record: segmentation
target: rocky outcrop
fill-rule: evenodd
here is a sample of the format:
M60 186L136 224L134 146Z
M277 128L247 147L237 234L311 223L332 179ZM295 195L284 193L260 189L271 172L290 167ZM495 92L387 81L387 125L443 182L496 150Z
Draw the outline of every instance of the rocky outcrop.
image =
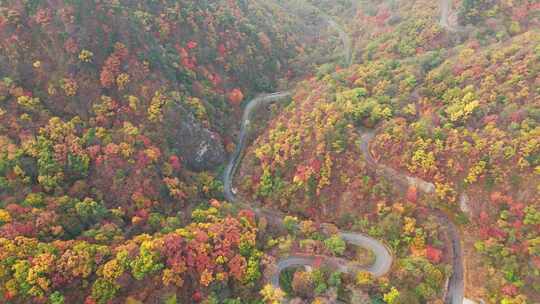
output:
M164 110L164 121L167 140L172 149L176 149L182 155L185 165L190 169L194 171L200 171L213 169L222 164L225 160L225 151L219 135L207 129L188 111L180 105L174 103L166 106Z

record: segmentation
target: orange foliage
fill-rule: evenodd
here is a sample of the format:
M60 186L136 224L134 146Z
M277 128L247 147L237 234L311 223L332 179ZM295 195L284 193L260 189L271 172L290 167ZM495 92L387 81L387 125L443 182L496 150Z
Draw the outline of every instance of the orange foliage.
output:
M238 107L243 100L244 98L244 96L241 90L237 88L234 88L228 95L228 99L231 105Z
M427 257L431 262L435 263L439 263L441 260L442 255L442 251L436 248L429 246L427 246L426 249L426 253Z
M415 203L417 200L417 188L413 186L412 186L408 188L407 194L406 196L408 201Z

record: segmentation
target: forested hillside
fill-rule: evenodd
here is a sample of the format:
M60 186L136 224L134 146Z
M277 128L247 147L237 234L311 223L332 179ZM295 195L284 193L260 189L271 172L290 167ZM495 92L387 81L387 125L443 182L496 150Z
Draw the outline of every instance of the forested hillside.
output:
M151 302L163 295L155 286L196 292L200 286L208 286L217 274L213 268L221 264L219 280L227 282L232 273L244 284L256 280L256 272L250 280L243 274L252 251L243 246L246 259L238 253L239 236L250 238L251 247L255 239L245 233L250 229L233 218L200 218L202 227L190 226L192 209L202 202L221 197L222 187L218 174L230 145L242 101L254 93L273 90L277 80L288 77L302 40L286 29L296 23L282 11L258 3L189 1L136 2L124 1L7 1L0 6L0 234L2 242L1 301L71 303L94 302L105 303L111 299L123 299L142 294ZM193 231L216 230L209 225L221 226L233 241L227 240L220 264L208 255L213 249L196 253L197 244L188 245ZM235 266L227 269L225 261L232 260ZM200 240L206 247L214 241ZM252 271L260 271L252 260ZM176 230L185 226L185 233ZM183 260L189 254L191 262Z
M386 240L395 252L402 252L393 271L404 272L411 271L406 262L411 256L433 257L433 248L443 253L433 264L451 264L452 250L445 238L426 239L425 232L433 229L430 224L421 222L427 214L395 212L405 206L417 211L429 208L428 214L446 213L461 229L464 258L466 295L492 303L535 303L540 300L538 253L540 202L539 155L540 121L540 33L538 29L539 5L525 1L519 3L475 1L454 2L455 10L450 12L449 24L443 24L439 3L430 1L360 2L354 17L347 11L351 5L344 3L337 9L330 1L316 1L345 23L355 39L356 64L348 68L333 68L297 85L293 99L256 140L246 154L238 181L239 189L249 198L261 201L264 205L322 220L330 219L342 227L360 228L369 234ZM381 174L389 169L429 182L418 182L395 193L394 178ZM421 303L437 298L435 294L414 287L418 279L411 286L391 281L402 294L415 289L414 298ZM411 227L411 222L419 226L419 231ZM410 281L414 275L403 275Z
M402 1L308 0L129 1L125 0L0 0L0 303L229 303L315 303L460 304L469 298L479 303L528 304L540 302L540 16L540 4L533 0L406 0Z
M105 208L121 210L128 226L134 224L133 217L143 218L137 230L144 227L150 213L158 210L172 214L203 198L220 194L220 184L215 173L204 170L219 168L226 158L226 145L232 141L229 133L234 130L234 119L243 100L255 92L272 90L279 76L286 76L287 64L296 53L289 48L300 41L283 31L288 21L266 24L258 16L272 11L257 5L249 6L233 3L157 3L79 2L15 1L1 10L1 52L2 80L0 85L2 134L1 198L5 203L40 208L66 195L72 200L83 200L88 197L101 202ZM40 231L31 220L25 230L8 225L2 229L9 235L38 236ZM67 233L72 237L82 232L79 226L76 232L58 231L58 237ZM273 20L280 20L277 13Z

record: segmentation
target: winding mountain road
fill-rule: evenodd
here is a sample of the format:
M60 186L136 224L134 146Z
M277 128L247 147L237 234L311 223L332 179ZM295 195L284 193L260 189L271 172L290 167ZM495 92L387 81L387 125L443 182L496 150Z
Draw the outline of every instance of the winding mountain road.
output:
M303 2L302 5L302 9L305 9L307 7L318 13L325 22L338 33L340 39L343 45L343 58L346 66L351 66L354 60L354 55L352 45L352 40L350 36L340 24L336 22L333 18L321 9L314 5L307 2ZM279 6L281 4L275 3Z
M247 136L249 132L250 121L252 114L258 107L289 98L292 95L288 91L268 94L261 95L249 101L243 112L241 128L239 136L239 142L226 167L223 180L225 198L229 201L243 206L252 208L257 215L263 216L269 220L269 223L275 227L283 226L282 220L285 215L281 212L252 206L238 200L232 186L234 176L242 158L247 142ZM376 258L374 264L364 268L355 265L351 265L343 259L324 257L336 265L341 272L351 272L362 270L369 272L375 277L379 277L384 275L389 272L393 261L392 255L390 251L383 243L364 234L352 232L339 232L340 237L346 242L354 245L363 247L372 251ZM279 287L279 277L281 272L286 269L295 266L312 266L318 258L314 256L291 256L279 260L276 268L269 281L276 287Z
M440 25L444 28L448 30L452 30L452 29L449 24L449 16L450 10L451 0L440 0L440 10L441 14L440 21Z
M439 24L446 30L450 32L463 32L467 30L464 27L459 25L455 18L458 18L454 15L457 12L452 12L452 0L440 0L439 6L440 8L440 17ZM453 21L451 20L451 13ZM469 301L471 300L466 300Z
M246 139L248 134L251 121L250 120L252 113L261 106L270 104L274 102L290 98L291 93L287 91L279 92L268 94L264 94L256 97L248 102L243 112L239 137L239 141L225 169L223 181L224 185L224 195L227 200L233 202L237 201L232 185L233 177L242 157L242 153L246 146Z
M291 93L287 91L260 95L248 102L243 112L238 143L226 167L223 175L224 191L225 198L229 201L247 207L250 205L239 201L233 188L233 182L235 173L242 159L244 151L246 147L252 113L257 109L262 106L286 99L291 97ZM345 242L366 248L372 251L376 258L374 264L368 267L364 268L346 263L345 260L336 258L328 258L334 261L339 269L344 272L351 272L360 270L364 270L369 272L376 277L382 276L389 272L393 261L392 255L390 251L383 243L364 234L351 232L340 232L339 235ZM272 275L270 280L274 287L279 287L279 277L281 272L285 269L295 266L309 266L313 265L317 258L313 256L309 257L295 256L289 256L278 261L276 269ZM349 35L333 20L325 14L323 14L324 19L337 31L344 45L345 53L345 60L348 65L352 64L352 44ZM255 213L268 219L270 224L277 226L283 226L282 218L285 216L279 212L251 206Z
M350 36L346 33L344 29L329 16L325 14L323 14L323 18L327 21L327 23L337 31L344 46L345 60L346 65L348 66L352 65L353 61L354 57L353 59L352 42Z
M342 239L348 243L366 248L372 251L375 256L375 263L368 267L361 267L347 262L343 259L327 257L307 256L290 256L279 260L269 282L275 287L279 287L279 278L282 271L288 268L296 266L313 266L318 259L323 258L334 264L342 272L352 272L360 270L368 271L375 277L383 276L390 271L393 261L392 253L383 243L362 233L348 232L343 231L338 233ZM261 106L288 99L292 94L288 91L267 94L262 94L249 101L244 110L242 118L238 144L227 165L223 174L224 192L225 198L232 203L238 204L244 207L252 208L257 215L263 216L269 220L269 224L283 228L283 220L284 214L278 211L270 210L239 201L233 188L234 175L243 157L243 153L246 147L252 113ZM452 243L452 258L453 272L448 282L445 303L450 304L462 304L464 300L463 266L461 244L458 230L455 226L442 212L436 211L437 215L446 227ZM435 186L431 183L418 178L399 173L394 169L377 162L370 151L369 144L375 135L374 130L358 129L361 133L361 151L368 164L374 168L377 172L398 185L405 187L413 186L425 193L430 194L434 192ZM347 65L351 65L353 60L352 45L350 37L331 17L321 12L323 17L339 34L345 48L345 58ZM450 0L441 0L441 25L449 30L448 19Z
M452 260L452 266L453 272L448 281L447 288L447 292L445 296L445 303L450 304L462 304L464 300L464 274L463 261L461 243L459 231L455 225L448 218L445 214L438 210L433 210L440 220L443 225L445 226L451 242ZM395 170L385 165L378 163L374 158L369 147L371 141L375 135L374 130L369 130L362 128L358 128L361 135L360 149L368 164L374 168L376 172L404 189L413 186L425 194L432 194L435 189L434 184L423 180L419 178L406 175Z
M375 263L367 267L362 267L353 263L348 263L348 260L342 258L338 258L318 256L289 256L278 261L276 269L273 274L270 281L275 288L279 287L279 278L282 271L288 268L298 266L313 266L319 259L324 259L335 267L335 268L344 273L354 273L361 270L369 272L375 277L379 277L388 273L392 265L393 258L388 248L379 241L363 234L351 232L340 232L339 235L345 242L358 246L366 248L372 251L376 257Z

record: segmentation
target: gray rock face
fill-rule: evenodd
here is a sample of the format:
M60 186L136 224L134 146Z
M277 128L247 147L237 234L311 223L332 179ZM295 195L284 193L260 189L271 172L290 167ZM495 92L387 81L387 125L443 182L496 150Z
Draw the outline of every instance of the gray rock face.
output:
M197 171L210 170L223 163L226 158L225 150L219 136L202 126L200 122L196 120L193 115L179 104L169 104L164 110L164 115L165 131L168 141L172 148L177 149L182 156L185 164L190 170Z

